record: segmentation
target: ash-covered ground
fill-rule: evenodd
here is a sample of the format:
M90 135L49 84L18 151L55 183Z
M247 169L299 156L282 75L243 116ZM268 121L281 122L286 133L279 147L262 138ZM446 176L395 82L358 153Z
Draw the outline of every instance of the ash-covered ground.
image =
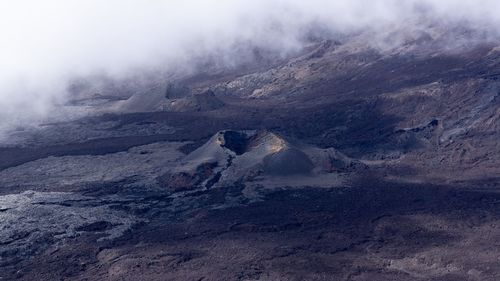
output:
M205 73L171 81L157 77L124 92L115 86L95 88L91 79L73 86L75 99L65 107L92 112L88 117L13 132L0 149L0 280L441 280L500 280L500 262L500 48L494 43L445 52L433 47L436 42L424 37L394 49L381 51L363 45L358 38L319 41L293 57L270 60L236 70Z

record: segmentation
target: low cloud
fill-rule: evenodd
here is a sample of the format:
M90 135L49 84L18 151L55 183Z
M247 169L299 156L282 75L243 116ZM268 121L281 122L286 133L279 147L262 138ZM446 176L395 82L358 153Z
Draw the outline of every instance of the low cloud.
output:
M122 77L143 69L159 68L170 71L189 70L197 59L215 55L222 66L236 66L242 59L233 47L243 44L285 55L303 48L312 27L319 27L329 32L343 34L368 30L374 34L374 38L383 38L389 27L405 31L428 28L429 24L460 25L482 31L485 36L497 37L500 20L500 2L491 0L476 1L470 0L410 0L406 1L390 0L257 0L166 0L162 1L144 0L18 0L0 2L0 131L33 124L49 116L53 116L56 105L64 103L67 97L66 83L73 78L100 74L112 77Z

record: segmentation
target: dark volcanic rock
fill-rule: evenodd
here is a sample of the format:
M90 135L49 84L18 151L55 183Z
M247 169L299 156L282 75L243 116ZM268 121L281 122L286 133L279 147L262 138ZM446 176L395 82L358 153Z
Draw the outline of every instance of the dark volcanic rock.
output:
M159 177L158 180L161 186L169 189L175 191L185 191L194 189L199 188L201 184L211 178L215 174L214 170L217 166L217 163L202 163L196 167L193 171L180 172L168 173Z
M166 107L166 111L185 112L202 112L215 110L224 107L225 103L221 100L215 96L214 91L208 90L198 94L192 94L176 99L171 99Z
M463 48L451 52L440 47L439 32L418 36L403 46L379 50L365 44L363 35L321 42L292 57L268 60L248 68L197 74L165 87L165 82L114 85L101 94L73 101L70 106L96 111L96 117L45 125L35 131L16 131L9 146L0 146L0 280L43 280L327 280L378 281L497 280L500 273L498 261L500 230L499 178L500 170L500 49L497 43ZM79 96L100 87L83 84L72 88ZM108 93L112 88L124 93Z
M246 152L247 152L250 139L250 138L247 134L243 132L231 131L224 131L223 134L224 144L223 142L222 147L226 148L234 152L238 155L240 155Z

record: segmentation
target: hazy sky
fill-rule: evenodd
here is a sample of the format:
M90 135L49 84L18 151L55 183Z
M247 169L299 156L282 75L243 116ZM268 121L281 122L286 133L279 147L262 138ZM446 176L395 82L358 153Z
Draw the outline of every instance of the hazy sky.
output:
M168 68L188 63L191 58L208 54L225 54L235 42L242 42L283 52L300 48L306 28L312 24L320 24L331 30L344 32L369 28L377 32L384 32L386 26L419 25L422 14L430 19L448 22L460 22L496 31L500 23L500 1L490 0L306 0L95 0L0 0L0 127L25 124L42 117L54 110L52 105L65 100L65 81L76 75L88 75L98 72L118 76L134 69L158 65Z

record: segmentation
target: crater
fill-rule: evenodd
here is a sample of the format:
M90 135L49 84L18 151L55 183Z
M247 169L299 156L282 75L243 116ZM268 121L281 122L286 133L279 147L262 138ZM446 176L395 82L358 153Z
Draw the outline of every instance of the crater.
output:
M230 150L234 152L238 155L241 155L247 152L249 143L250 143L250 138L246 133L234 131L226 131L224 132L223 133L223 141L221 145L221 146Z

